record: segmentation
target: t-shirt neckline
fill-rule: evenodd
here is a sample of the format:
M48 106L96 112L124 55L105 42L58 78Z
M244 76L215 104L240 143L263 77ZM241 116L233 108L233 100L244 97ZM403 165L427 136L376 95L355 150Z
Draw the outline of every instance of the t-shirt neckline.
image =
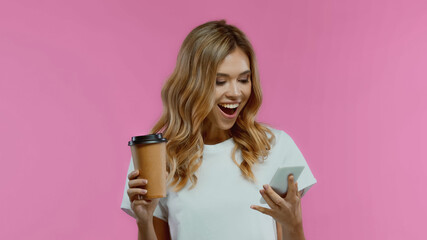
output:
M232 137L230 137L230 138L222 142L216 144L210 145L204 145L204 151L207 152L211 152L224 151L224 150L234 146L234 141Z

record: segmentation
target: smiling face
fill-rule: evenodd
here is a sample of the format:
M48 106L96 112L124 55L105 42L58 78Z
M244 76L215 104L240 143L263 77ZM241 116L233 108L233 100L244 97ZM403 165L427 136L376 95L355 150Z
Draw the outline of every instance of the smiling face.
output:
M224 60L218 66L215 87L215 105L214 107L207 117L207 125L205 130L206 134L206 139L211 139L215 142L221 141L226 139L227 133L234 125L238 116L246 104L251 94L251 76L249 58L238 46L233 52L226 56Z

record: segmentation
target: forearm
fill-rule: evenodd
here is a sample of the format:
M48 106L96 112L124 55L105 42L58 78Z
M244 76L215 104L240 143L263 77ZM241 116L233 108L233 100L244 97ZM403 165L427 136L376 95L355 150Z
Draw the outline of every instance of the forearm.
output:
M138 240L157 240L157 236L156 236L154 228L153 221L144 222L138 222L137 220L138 232Z
M291 228L283 226L283 224L281 227L282 237L283 238L279 240L305 240L304 232L303 229L302 224L299 226Z

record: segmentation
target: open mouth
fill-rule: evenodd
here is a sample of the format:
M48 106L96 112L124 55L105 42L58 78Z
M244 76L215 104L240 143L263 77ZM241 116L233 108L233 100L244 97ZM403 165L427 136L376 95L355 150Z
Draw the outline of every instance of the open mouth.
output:
M240 104L218 104L218 105L222 112L223 112L228 115L233 115L236 111L239 105Z

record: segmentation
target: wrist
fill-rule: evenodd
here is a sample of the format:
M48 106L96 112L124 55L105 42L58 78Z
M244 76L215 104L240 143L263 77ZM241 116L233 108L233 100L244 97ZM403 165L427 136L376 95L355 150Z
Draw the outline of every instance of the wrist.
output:
M149 224L152 224L153 222L153 216L152 216L147 219L136 219L136 222L138 226L138 228L145 227Z
M282 239L305 239L302 223L297 223L299 224L291 225L287 225L281 224L281 226L284 238Z

